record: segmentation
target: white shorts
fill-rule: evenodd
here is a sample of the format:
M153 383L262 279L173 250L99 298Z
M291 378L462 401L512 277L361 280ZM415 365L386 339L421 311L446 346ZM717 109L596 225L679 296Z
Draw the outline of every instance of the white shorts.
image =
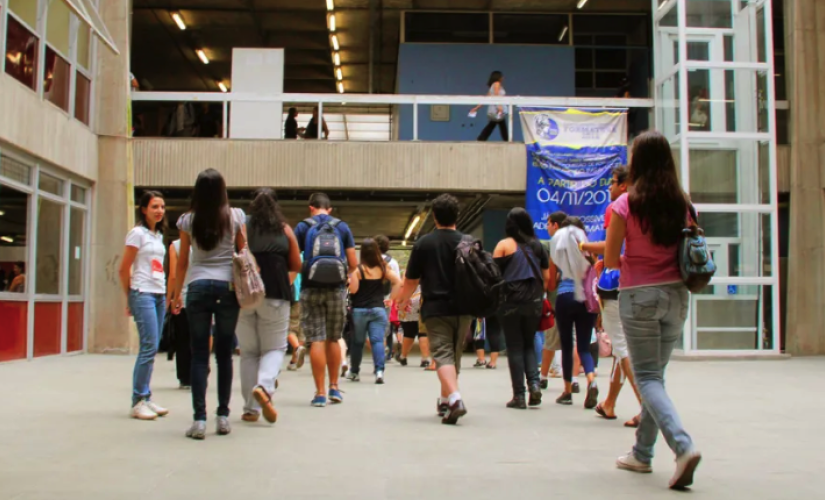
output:
M619 360L626 359L629 355L626 337L623 329L619 312L619 300L602 300L602 326L610 339L612 344L613 356Z

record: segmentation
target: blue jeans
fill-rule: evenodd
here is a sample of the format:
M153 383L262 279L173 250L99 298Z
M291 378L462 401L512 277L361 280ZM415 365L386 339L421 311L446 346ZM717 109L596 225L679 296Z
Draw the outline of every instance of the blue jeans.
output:
M590 342L595 321L596 315L588 312L585 303L576 301L573 293L559 293L556 299L556 321L562 348L562 364L564 381L569 382L574 380L576 374L573 373L574 356L573 352L574 346L579 354L580 361L586 374L593 373L595 367L593 358L590 352Z
M387 328L388 320L386 310L382 307L368 309L354 308L352 312L354 329L352 343L350 350L351 356L351 371L357 375L360 371L360 367L363 355L363 351L367 335L369 335L375 371L383 371L385 367L384 334Z
M133 373L133 391L132 402L133 406L142 400L151 400L150 386L155 357L157 352L165 314L165 294L146 293L130 290L128 301L128 305L137 326L140 341L139 350Z
M537 331L534 336L534 349L536 354L536 358L540 366L542 358L544 343L544 332L540 331Z
M214 280L198 280L189 284L186 302L186 312L188 316L192 350L191 390L194 414L194 420L206 420L206 395L209 361L209 342L213 316L215 322L214 333L214 349L218 370L217 376L218 384L218 405L217 415L222 416L229 416L229 406L231 395L233 375L233 362L232 358L235 340L235 332L240 310L234 290L229 282Z
M667 394L664 383L664 372L673 349L682 334L687 312L689 295L685 286L681 284L640 287L623 291L619 295L619 312L627 340L631 362L643 403L641 422L636 434L635 457L640 461L649 464L653 457L654 445L660 429L669 446L678 457L691 450L693 446L692 440L683 427L674 405Z

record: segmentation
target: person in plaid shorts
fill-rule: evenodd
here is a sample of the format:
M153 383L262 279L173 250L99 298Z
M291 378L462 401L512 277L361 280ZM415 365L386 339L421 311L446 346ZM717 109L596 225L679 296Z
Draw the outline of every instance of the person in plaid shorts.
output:
M346 321L346 279L338 286L318 286L307 277L307 268L311 260L313 242L309 240L311 227L307 220L296 225L294 232L304 256L305 265L302 276L300 298L301 317L300 326L309 346L309 351L316 391L311 404L316 407L326 407L327 396L332 403L341 403L344 399L338 386L339 372L342 361L340 342ZM341 246L349 273L354 272L357 266L354 238L346 223L333 219L330 215L332 208L329 197L323 193L314 193L309 200L309 207L311 218L315 224L328 224L332 226ZM329 375L329 391L325 391L326 371Z

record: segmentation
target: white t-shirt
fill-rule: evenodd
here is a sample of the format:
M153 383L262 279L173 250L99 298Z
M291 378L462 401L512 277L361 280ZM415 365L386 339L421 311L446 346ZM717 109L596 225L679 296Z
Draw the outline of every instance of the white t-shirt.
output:
M163 243L163 235L159 232L153 232L141 225L134 228L126 235L126 246L134 247L138 249L132 268L132 274L130 288L140 292L166 294L165 275L163 265L166 249Z
M382 257L385 261L388 256L390 259L387 265L391 271L393 271L396 275L400 277L400 268L397 260L387 254L383 254ZM385 299L389 299L390 295L386 295Z
M190 264L185 282L187 286L193 282L200 280L211 280L233 282L233 258L236 234L245 223L246 216L243 210L238 208L231 208L232 229L230 233L225 234L223 238L214 249L207 251L199 249L192 233L193 214L190 212L183 215L178 219L177 225L178 229L189 234L190 238Z

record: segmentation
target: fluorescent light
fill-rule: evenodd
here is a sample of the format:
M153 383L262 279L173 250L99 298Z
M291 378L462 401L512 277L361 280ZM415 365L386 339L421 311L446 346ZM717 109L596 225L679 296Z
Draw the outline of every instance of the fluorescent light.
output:
M417 214L407 229L405 236L405 240L409 239L413 231L416 226L420 221L421 217L420 214Z
M4 216L5 214L6 213L2 210L0 210L0 216Z
M180 29L181 30L186 30L186 25L181 16L178 12L174 12L170 15Z
M203 49L197 49L196 53L200 59L204 64L209 64L209 60L205 53Z
M328 11L333 11L334 9L334 4L333 0L326 0L326 4Z
M558 41L561 42L564 38L568 31L568 27L569 26L565 25L562 30L558 38Z
M342 73L342 69L339 67L337 68L336 69L336 76L339 81L343 79Z
M330 14L329 17L329 29L332 33L336 31L336 21L335 14Z
M588 0L579 0L579 1L576 8L581 9L587 4Z
M338 87L338 92L340 93L344 93L344 87L343 82L339 81L337 85Z
M221 91L225 93L228 92L228 89L225 84L221 81L218 82L218 87L219 87Z
M332 41L334 50L337 51L340 49L339 43L337 35L332 35Z
M406 240L404 241L402 241L402 246L405 247L407 246L407 244Z
M14 241L15 240L11 237L7 236L2 236L0 239L1 240L8 243L13 243Z
M333 54L333 58L335 66L340 66L341 64L340 56L338 52L336 52Z

